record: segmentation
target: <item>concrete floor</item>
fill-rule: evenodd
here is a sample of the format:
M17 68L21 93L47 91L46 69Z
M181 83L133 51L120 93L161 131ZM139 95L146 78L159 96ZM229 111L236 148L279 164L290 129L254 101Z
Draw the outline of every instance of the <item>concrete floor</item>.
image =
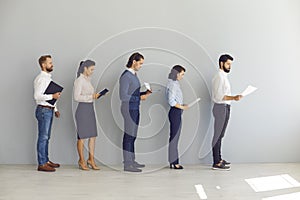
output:
M101 171L81 171L75 166L63 166L53 173L38 172L35 165L0 165L0 200L61 200L66 199L79 200L83 199L92 200L96 199L107 200L151 200L169 200L186 199L197 200L201 199L197 193L194 185L201 184L204 188L206 194L209 200L259 200L266 197L299 192L300 187L263 192L255 192L244 179L259 177L271 176L283 174L288 174L300 183L300 163L283 163L281 164L233 164L231 171L213 171L209 165L185 165L185 170L171 170L167 168L156 170L156 166L146 166L145 171L153 171L151 172L138 174L134 173L126 173L102 166Z

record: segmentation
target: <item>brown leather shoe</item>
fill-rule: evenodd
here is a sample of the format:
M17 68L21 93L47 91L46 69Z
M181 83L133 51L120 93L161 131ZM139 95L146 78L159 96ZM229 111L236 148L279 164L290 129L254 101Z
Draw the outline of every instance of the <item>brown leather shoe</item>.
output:
M55 168L50 167L47 163L43 165L39 165L37 169L38 171L51 172L55 172L56 171Z
M50 167L55 168L59 168L60 166L60 164L56 163L54 163L49 160L47 163Z

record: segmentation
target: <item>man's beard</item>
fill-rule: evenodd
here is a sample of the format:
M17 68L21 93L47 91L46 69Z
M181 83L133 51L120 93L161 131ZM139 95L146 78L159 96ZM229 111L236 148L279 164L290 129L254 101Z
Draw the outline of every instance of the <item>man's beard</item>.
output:
M48 72L52 72L53 70L53 66L50 68L46 68L47 73Z
M224 66L223 68L224 72L229 73L230 72L230 68L228 69L227 70Z

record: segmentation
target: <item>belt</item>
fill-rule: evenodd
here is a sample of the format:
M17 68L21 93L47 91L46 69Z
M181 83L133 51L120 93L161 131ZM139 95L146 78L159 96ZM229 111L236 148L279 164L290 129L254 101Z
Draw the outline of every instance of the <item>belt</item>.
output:
M214 103L217 105L221 105L226 107L230 107L231 105L230 104L220 103Z
M49 109L54 110L54 107L43 105L38 105L38 107L46 108Z

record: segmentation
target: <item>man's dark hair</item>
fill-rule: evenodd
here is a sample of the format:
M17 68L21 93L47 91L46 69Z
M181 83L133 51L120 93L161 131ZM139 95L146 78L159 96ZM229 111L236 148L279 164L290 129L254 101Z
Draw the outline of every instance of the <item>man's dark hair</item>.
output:
M134 60L137 61L141 61L139 60L144 59L143 55L139 54L141 53L135 52L137 53L134 53L130 56L127 64L126 67L129 68L132 66Z
M42 64L46 62L45 61L48 59L46 58L51 58L51 55L44 55L40 57L38 61L41 68L42 68Z
M185 72L186 71L185 68L179 65L175 65L171 70L171 72L169 74L168 78L174 80L172 81L176 81L177 79L177 75L183 71Z
M234 60L233 57L227 54L224 54L220 56L219 61L219 66L221 69L221 62L225 63L228 59L229 60L233 61Z

